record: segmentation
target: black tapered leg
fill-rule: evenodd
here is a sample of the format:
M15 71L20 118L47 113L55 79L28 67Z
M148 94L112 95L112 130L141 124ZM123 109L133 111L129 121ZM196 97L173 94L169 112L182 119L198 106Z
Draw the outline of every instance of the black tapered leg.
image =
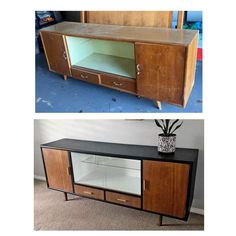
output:
M162 224L163 216L161 215L159 215L158 224L160 226L164 225Z

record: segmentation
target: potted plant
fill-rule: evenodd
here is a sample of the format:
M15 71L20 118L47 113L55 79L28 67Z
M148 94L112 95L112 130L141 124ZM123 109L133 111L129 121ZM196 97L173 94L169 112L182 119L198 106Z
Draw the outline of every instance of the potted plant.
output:
M155 122L158 127L161 128L161 129L163 133L159 134L158 137L158 152L165 153L173 153L175 152L176 142L176 134L174 134L175 131L179 128L180 128L183 123L183 120L181 123L177 123L179 122L179 119L177 119L172 122L168 119L163 120L156 120L155 118Z

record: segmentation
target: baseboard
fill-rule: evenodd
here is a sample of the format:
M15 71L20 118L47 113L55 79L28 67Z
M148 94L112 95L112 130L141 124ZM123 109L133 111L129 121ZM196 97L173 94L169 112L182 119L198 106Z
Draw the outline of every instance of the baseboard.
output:
M46 181L46 177L42 176L34 175L34 179L45 181Z
M201 214L199 215L204 215L204 209L197 208L191 207L190 212L192 213Z
M199 215L204 215L204 209L197 208L191 207L190 212L192 213L201 214ZM34 179L45 181L46 181L46 177L42 176L34 175Z

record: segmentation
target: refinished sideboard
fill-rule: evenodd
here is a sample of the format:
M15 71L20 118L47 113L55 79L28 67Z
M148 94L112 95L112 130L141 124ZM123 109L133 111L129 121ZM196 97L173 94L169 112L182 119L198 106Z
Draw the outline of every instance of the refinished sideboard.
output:
M196 172L198 155L198 149L193 149L177 148L175 153L167 155L158 153L157 147L151 146L131 145L68 139L63 139L41 145L43 161L48 188L64 192L66 201L68 198L67 193L73 194L97 200L159 214L159 224L162 225L162 216L167 216L187 221L189 214L193 198Z
M65 80L68 76L88 82L125 92L155 100L157 107L161 107L161 101L185 107L194 84L197 55L198 35L198 31L192 30L171 29L167 28L145 27L127 26L85 23L62 22L55 25L43 28L40 33L49 69L51 71L64 75Z

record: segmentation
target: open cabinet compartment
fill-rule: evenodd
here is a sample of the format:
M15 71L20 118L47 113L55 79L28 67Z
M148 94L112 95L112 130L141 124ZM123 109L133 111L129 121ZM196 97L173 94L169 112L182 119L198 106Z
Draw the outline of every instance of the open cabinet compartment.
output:
M85 38L78 37L66 36L66 40L67 44L72 68L75 67L80 67L94 70L102 72L109 73L134 79L136 76L135 65L135 61L134 44L132 43L116 41Z
M105 156L101 156L89 154L84 154L71 152L74 180L75 184L83 184L88 186L104 188L104 189L118 191L137 195L141 196L141 161L121 158L116 158Z

